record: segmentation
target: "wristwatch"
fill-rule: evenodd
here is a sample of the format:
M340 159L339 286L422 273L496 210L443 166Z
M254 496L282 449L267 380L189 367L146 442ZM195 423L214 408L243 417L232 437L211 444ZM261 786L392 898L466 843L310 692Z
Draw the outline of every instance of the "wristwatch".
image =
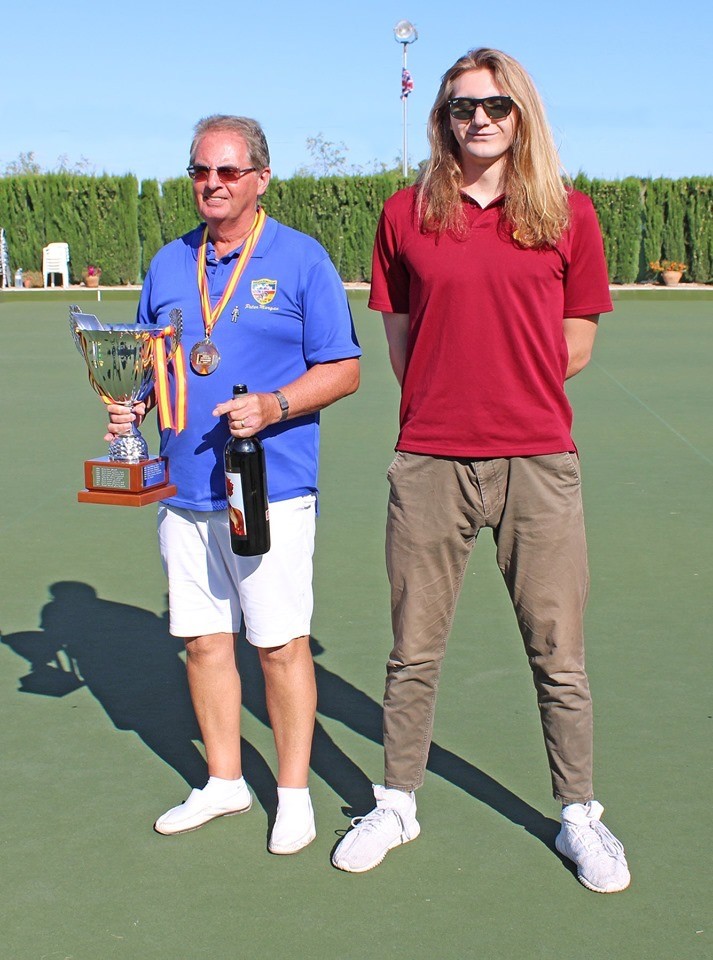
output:
M278 401L280 406L281 412L280 422L284 421L287 417L289 413L289 404L283 393L279 389L272 392L276 397Z

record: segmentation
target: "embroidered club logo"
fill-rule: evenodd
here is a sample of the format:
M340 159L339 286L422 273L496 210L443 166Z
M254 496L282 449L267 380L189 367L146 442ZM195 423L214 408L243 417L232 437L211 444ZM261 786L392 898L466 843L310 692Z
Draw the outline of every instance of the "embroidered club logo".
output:
M264 278L251 281L251 293L255 301L263 306L269 304L275 298L277 287L277 281Z

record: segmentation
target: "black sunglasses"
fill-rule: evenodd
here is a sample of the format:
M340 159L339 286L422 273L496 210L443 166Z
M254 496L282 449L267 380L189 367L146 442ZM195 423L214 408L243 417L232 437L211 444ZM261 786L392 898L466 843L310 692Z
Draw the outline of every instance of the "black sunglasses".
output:
M481 106L490 120L500 120L505 118L512 112L513 102L512 97L501 95L483 98L456 97L448 100L450 116L458 120L470 120L474 117L477 107Z
M253 167L241 169L233 166L225 166L213 167L191 164L187 169L188 174L191 179L196 182L203 182L207 181L211 170L215 170L221 183L235 183L244 175L257 169Z

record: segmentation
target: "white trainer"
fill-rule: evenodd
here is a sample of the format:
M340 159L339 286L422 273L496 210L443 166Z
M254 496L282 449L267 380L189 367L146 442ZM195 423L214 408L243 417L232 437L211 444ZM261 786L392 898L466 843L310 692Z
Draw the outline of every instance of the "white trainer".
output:
M631 880L623 845L601 822L603 807L598 801L592 800L585 804L570 804L562 808L562 828L555 841L555 845L560 854L574 862L577 867L577 876L581 883L590 890L601 893L612 893L622 891L628 887Z
M269 853L280 855L294 854L305 847L316 838L316 830L314 813L311 801L307 794L306 803L288 805L284 803L279 804L275 822L268 844Z
M154 823L154 830L163 835L174 835L192 831L219 817L237 815L248 811L252 804L252 795L245 783L234 793L221 800L209 799L201 789L193 789L185 802L168 810Z
M377 801L377 807L363 818L354 818L351 822L354 829L347 833L336 848L332 858L333 865L339 869L354 873L366 872L380 864L391 849L417 838L421 828L415 816L416 806L414 795L374 784L374 794Z

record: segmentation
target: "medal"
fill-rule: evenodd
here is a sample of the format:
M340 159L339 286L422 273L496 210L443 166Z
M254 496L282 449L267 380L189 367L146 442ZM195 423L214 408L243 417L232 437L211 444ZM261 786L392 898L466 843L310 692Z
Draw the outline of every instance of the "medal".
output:
M191 349L189 357L191 366L196 374L204 376L213 373L219 364L221 359L220 353L214 343L208 337L194 345Z
M262 208L258 208L250 231L245 239L243 248L236 262L224 291L215 307L212 307L206 274L208 227L204 229L202 241L198 251L197 264L197 279L206 338L196 343L190 351L190 366L197 375L205 376L214 372L221 360L220 352L210 338L212 331L220 316L236 289L239 280L256 247L266 220L266 214ZM236 322L239 315L239 309L236 305L232 312L232 321Z

